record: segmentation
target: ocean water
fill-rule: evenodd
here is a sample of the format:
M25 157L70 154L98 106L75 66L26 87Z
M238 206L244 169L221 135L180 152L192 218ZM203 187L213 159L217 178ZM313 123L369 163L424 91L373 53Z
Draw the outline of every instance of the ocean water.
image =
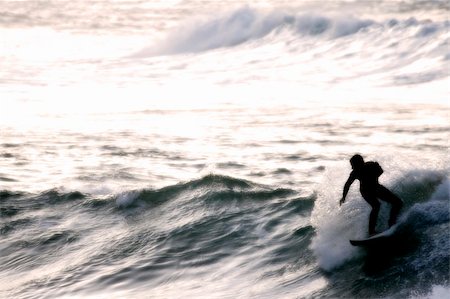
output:
M126 0L90 1L21 1L0 2L0 298L434 298L450 297L450 232L449 129L450 5L447 0L223 1L178 0L162 1ZM366 237L369 207L359 195L357 182L352 186L345 205L339 206L343 186L351 169L348 160L355 152L380 163L385 171L379 180L405 202L391 245L367 250L351 246L347 240ZM377 229L385 230L390 207L383 203Z

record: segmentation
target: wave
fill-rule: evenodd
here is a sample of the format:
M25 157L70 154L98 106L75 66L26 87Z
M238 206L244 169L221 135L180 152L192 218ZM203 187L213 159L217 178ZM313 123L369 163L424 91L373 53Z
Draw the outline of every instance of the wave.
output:
M269 186L233 177L212 174L200 178L162 188L133 190L105 198L95 198L88 194L50 190L36 195L3 190L0 207L25 208L2 219L0 234L4 239L0 261L3 270L15 272L28 278L20 280L20 291L29 286L30 292L45 292L61 285L65 291L81 295L85 292L107 291L115 288L156 290L169 281L177 283L181 272L187 280L201 273L240 279L245 276L260 281L263 290L264 284L287 275L292 278L285 283L303 283L318 273L317 263L323 268L325 257L317 254L335 255L342 264L346 249L337 240L342 239L348 244L342 223L332 219L333 212L321 213L332 197L324 197L322 192L317 196L301 197L296 191ZM449 181L444 174L437 172L411 172L411 183L394 182L402 196L409 198L407 210L401 218L401 232L408 247L415 250L413 259L409 256L401 257L395 266L412 277L427 266L434 270L422 272L432 278L423 278L434 284L445 284L443 270L435 265L447 266L449 243L441 238L448 229L448 193ZM370 276L365 283L359 276L364 287L355 287L353 277L361 273L354 268L362 263L356 258L363 255L353 252L351 257L357 263L349 263L347 269L329 277L331 286L342 285L338 291L327 289L317 296L342 297L368 297L375 288ZM361 208L355 200L342 215L350 226L344 229L360 228L358 221L368 220L352 216L361 214ZM390 292L398 291L397 280L390 280L392 276L381 274L380 279ZM424 244L414 245L412 236L417 235ZM402 285L401 290L411 291L410 287ZM37 273L44 279L34 281ZM417 189L421 195L413 197ZM272 284L266 292L273 292ZM368 293L350 293L359 291Z
M4 200L0 201L0 208L11 207L9 217L2 217L0 232L5 241L2 248L3 255L0 262L4 262L1 268L6 271L42 271L42 267L55 263L61 266L60 271L69 271L64 276L73 292L88 290L106 289L120 285L127 288L134 288L145 283L146 288L158 287L160 280L173 279L180 268L197 272L201 269L216 267L220 272L225 259L235 259L247 272L260 267L286 267L287 263L294 264L299 262L299 249L304 263L311 264L315 261L307 246L314 235L314 229L307 221L314 205L315 196L302 197L294 190L272 187L237 178L212 174L197 179L161 188L128 191L105 198L95 198L88 194L51 190L37 194L23 194L16 196L14 192L4 191ZM41 276L46 278L45 283L38 283L39 290L46 290L49 284L60 284L61 272L52 271ZM116 266L105 269L105 264ZM12 208L20 210L15 215Z
M450 181L445 172L433 171L412 171L393 183L392 189L405 202L395 233L396 238L402 239L402 248L415 248L418 236L422 235L422 239L428 239L431 234L428 229L432 230L443 225L448 226L450 219L449 201L450 197L449 191ZM331 193L324 192L319 195L315 210L313 211L312 222L317 230L317 235L312 243L311 248L315 253L321 268L327 271L331 271L344 265L349 261L357 259L364 253L359 249L350 245L348 239L366 238L367 224L370 208L363 200L350 198L346 204L339 210L335 208L337 201L330 201L331 194L336 191L332 189ZM377 229L381 231L385 230L390 209L389 205L382 202L381 208L377 223ZM449 251L449 244L441 241L437 242L434 252ZM416 254L414 261L425 258L420 254ZM440 239L446 234L443 234Z
M294 194L294 190L284 189L271 189L262 185L256 184L249 181L226 176L216 175L211 174L198 179L158 189L146 189L142 190L128 191L118 195L116 199L117 206L122 208L138 206L142 206L142 204L160 204L181 198L192 200L200 200L204 202L225 202L231 200L266 200L276 198L285 198Z
M19 207L24 208L36 209L38 208L51 206L85 199L88 196L78 191L63 192L56 189L52 189L36 194L32 194L23 192L9 191L5 190L0 192L0 198L7 204L13 204Z
M20 192L9 191L7 190L0 190L0 201L7 200L9 198L11 198L21 196L24 194Z
M192 21L171 32L164 40L153 46L142 50L134 56L143 57L159 55L168 55L184 53L196 53L220 48L233 47L247 42L261 39L271 35L278 35L286 30L292 32L298 36L316 36L328 39L336 39L355 34L369 31L372 27L386 31L392 31L393 27L405 30L412 27L417 29L414 37L419 38L435 34L440 31L445 32L450 27L448 21L444 22L419 21L414 18L404 20L390 19L384 22L380 22L369 19L362 19L347 15L340 15L330 16L314 13L293 14L278 10L267 12L258 11L247 6L205 21Z
M211 174L201 178L156 189L146 189L125 191L119 194L106 197L97 197L77 191L64 192L57 189L52 189L36 194L17 191L3 190L0 191L0 209L2 216L9 217L17 214L22 211L29 211L48 208L59 205L70 204L97 209L107 206L114 208L123 209L141 207L148 209L154 206L161 204L179 200L178 203L189 201L200 201L204 203L225 203L229 201L239 200L244 201L248 200L261 201L277 198L285 199L296 195L295 190L279 188L272 189L266 186L254 183L246 180L225 176Z

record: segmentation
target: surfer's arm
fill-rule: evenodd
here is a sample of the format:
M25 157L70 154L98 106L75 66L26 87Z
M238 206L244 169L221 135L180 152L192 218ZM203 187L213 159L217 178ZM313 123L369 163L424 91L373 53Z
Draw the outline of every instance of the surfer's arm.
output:
M342 199L340 200L340 204L341 206L343 202L344 203L349 190L351 185L354 181L356 178L352 172L349 177L344 186Z

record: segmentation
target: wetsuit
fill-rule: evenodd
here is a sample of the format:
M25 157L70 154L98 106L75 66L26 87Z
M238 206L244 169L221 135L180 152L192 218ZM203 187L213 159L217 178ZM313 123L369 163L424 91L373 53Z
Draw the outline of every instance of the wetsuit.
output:
M375 228L380 206L378 198L391 204L391 209L389 221L389 227L396 223L397 217L403 204L402 200L378 182L378 176L372 172L370 163L375 163L373 162L365 162L363 166L357 169L354 169L350 174L348 181L351 184L357 178L360 182L360 191L362 196L372 208L369 220L369 234L375 234Z

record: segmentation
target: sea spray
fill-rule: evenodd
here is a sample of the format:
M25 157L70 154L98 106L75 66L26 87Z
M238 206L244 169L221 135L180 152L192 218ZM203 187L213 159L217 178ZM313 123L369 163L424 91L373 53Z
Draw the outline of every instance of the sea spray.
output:
M337 166L328 167L323 181L319 186L319 191L311 217L311 223L316 229L316 235L312 242L311 247L317 258L319 266L328 272L361 254L359 250L349 244L348 239L363 238L367 229L367 225L365 220L368 216L369 209L366 204L359 200L356 192L350 192L345 203L339 208L339 200L342 195L342 188L344 181L340 185L334 177L345 178L345 170Z

